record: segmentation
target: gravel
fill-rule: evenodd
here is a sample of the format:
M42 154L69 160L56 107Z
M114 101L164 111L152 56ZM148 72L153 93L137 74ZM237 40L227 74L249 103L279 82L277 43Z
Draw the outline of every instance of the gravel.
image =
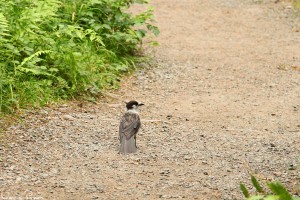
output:
M161 34L158 40L161 45L154 50L148 48L148 53L154 56L154 60L143 65L156 67L151 69L141 69L122 82L122 87L119 91L107 92L107 96L95 104L84 102L72 102L58 106L25 113L22 117L22 121L10 127L6 132L6 140L0 147L0 193L2 198L21 199L183 199L242 199L238 184L242 181L250 187L250 174L255 174L262 182L278 180L285 184L291 193L299 196L300 115L299 111L300 93L300 74L294 66L300 66L299 49L297 27L294 22L298 20L286 11L283 3L279 5L273 2L257 3L250 1L206 1L201 2L190 0L184 3L168 1L153 1ZM138 153L127 155L118 155L118 124L125 107L124 101L132 99L140 100L146 104L141 110L142 127L137 137ZM277 67L285 64L285 70Z

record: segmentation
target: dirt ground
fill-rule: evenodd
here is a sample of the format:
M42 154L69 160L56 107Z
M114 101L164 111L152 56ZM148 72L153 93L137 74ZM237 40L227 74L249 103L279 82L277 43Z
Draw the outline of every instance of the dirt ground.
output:
M254 174L263 182L280 179L294 195L300 195L300 144L300 18L288 3L280 1L220 0L201 1L197 0L153 0L155 15L161 34L157 39L161 46L148 48L146 52L154 57L154 61L144 65L151 67L136 72L133 77L124 80L120 91L108 93L106 98L96 104L72 103L38 111L29 112L23 116L23 122L9 128L6 134L9 141L0 147L0 199L154 199L181 199L220 200L243 199L238 186L241 180L249 186L249 174ZM142 127L137 137L138 153L124 156L117 154L119 120L124 111L124 101L132 99L146 103L141 110Z

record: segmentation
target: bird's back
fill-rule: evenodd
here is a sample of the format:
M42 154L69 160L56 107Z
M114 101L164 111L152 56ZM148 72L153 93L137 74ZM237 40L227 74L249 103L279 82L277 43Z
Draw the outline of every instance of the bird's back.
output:
M119 153L135 153L137 149L136 144L136 135L141 125L140 118L137 112L133 112L127 111L122 118L120 123L119 130L120 144L121 142L120 149Z

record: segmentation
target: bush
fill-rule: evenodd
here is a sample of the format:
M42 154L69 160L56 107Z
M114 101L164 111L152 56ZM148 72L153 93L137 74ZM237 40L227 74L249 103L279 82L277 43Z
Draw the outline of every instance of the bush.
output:
M41 0L37 1L27 0L0 0L0 105L0 113L13 112L20 108L31 106L37 107L59 99L63 99L80 95L91 96L97 95L104 88L117 88L121 73L127 72L134 66L135 54L140 46L143 37L150 31L155 34L159 34L157 27L152 25L153 10L150 8L135 16L125 11L134 3L148 3L144 0Z

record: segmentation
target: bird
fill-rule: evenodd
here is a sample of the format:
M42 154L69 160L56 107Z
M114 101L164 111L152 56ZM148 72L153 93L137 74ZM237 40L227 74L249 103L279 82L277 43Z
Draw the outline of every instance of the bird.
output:
M138 132L141 125L141 121L139 115L139 107L145 104L141 103L140 103L134 100L130 101L126 103L126 108L127 110L123 116L122 116L119 127L119 138L120 144L119 153L123 154L134 153L137 151L136 138L136 136Z

